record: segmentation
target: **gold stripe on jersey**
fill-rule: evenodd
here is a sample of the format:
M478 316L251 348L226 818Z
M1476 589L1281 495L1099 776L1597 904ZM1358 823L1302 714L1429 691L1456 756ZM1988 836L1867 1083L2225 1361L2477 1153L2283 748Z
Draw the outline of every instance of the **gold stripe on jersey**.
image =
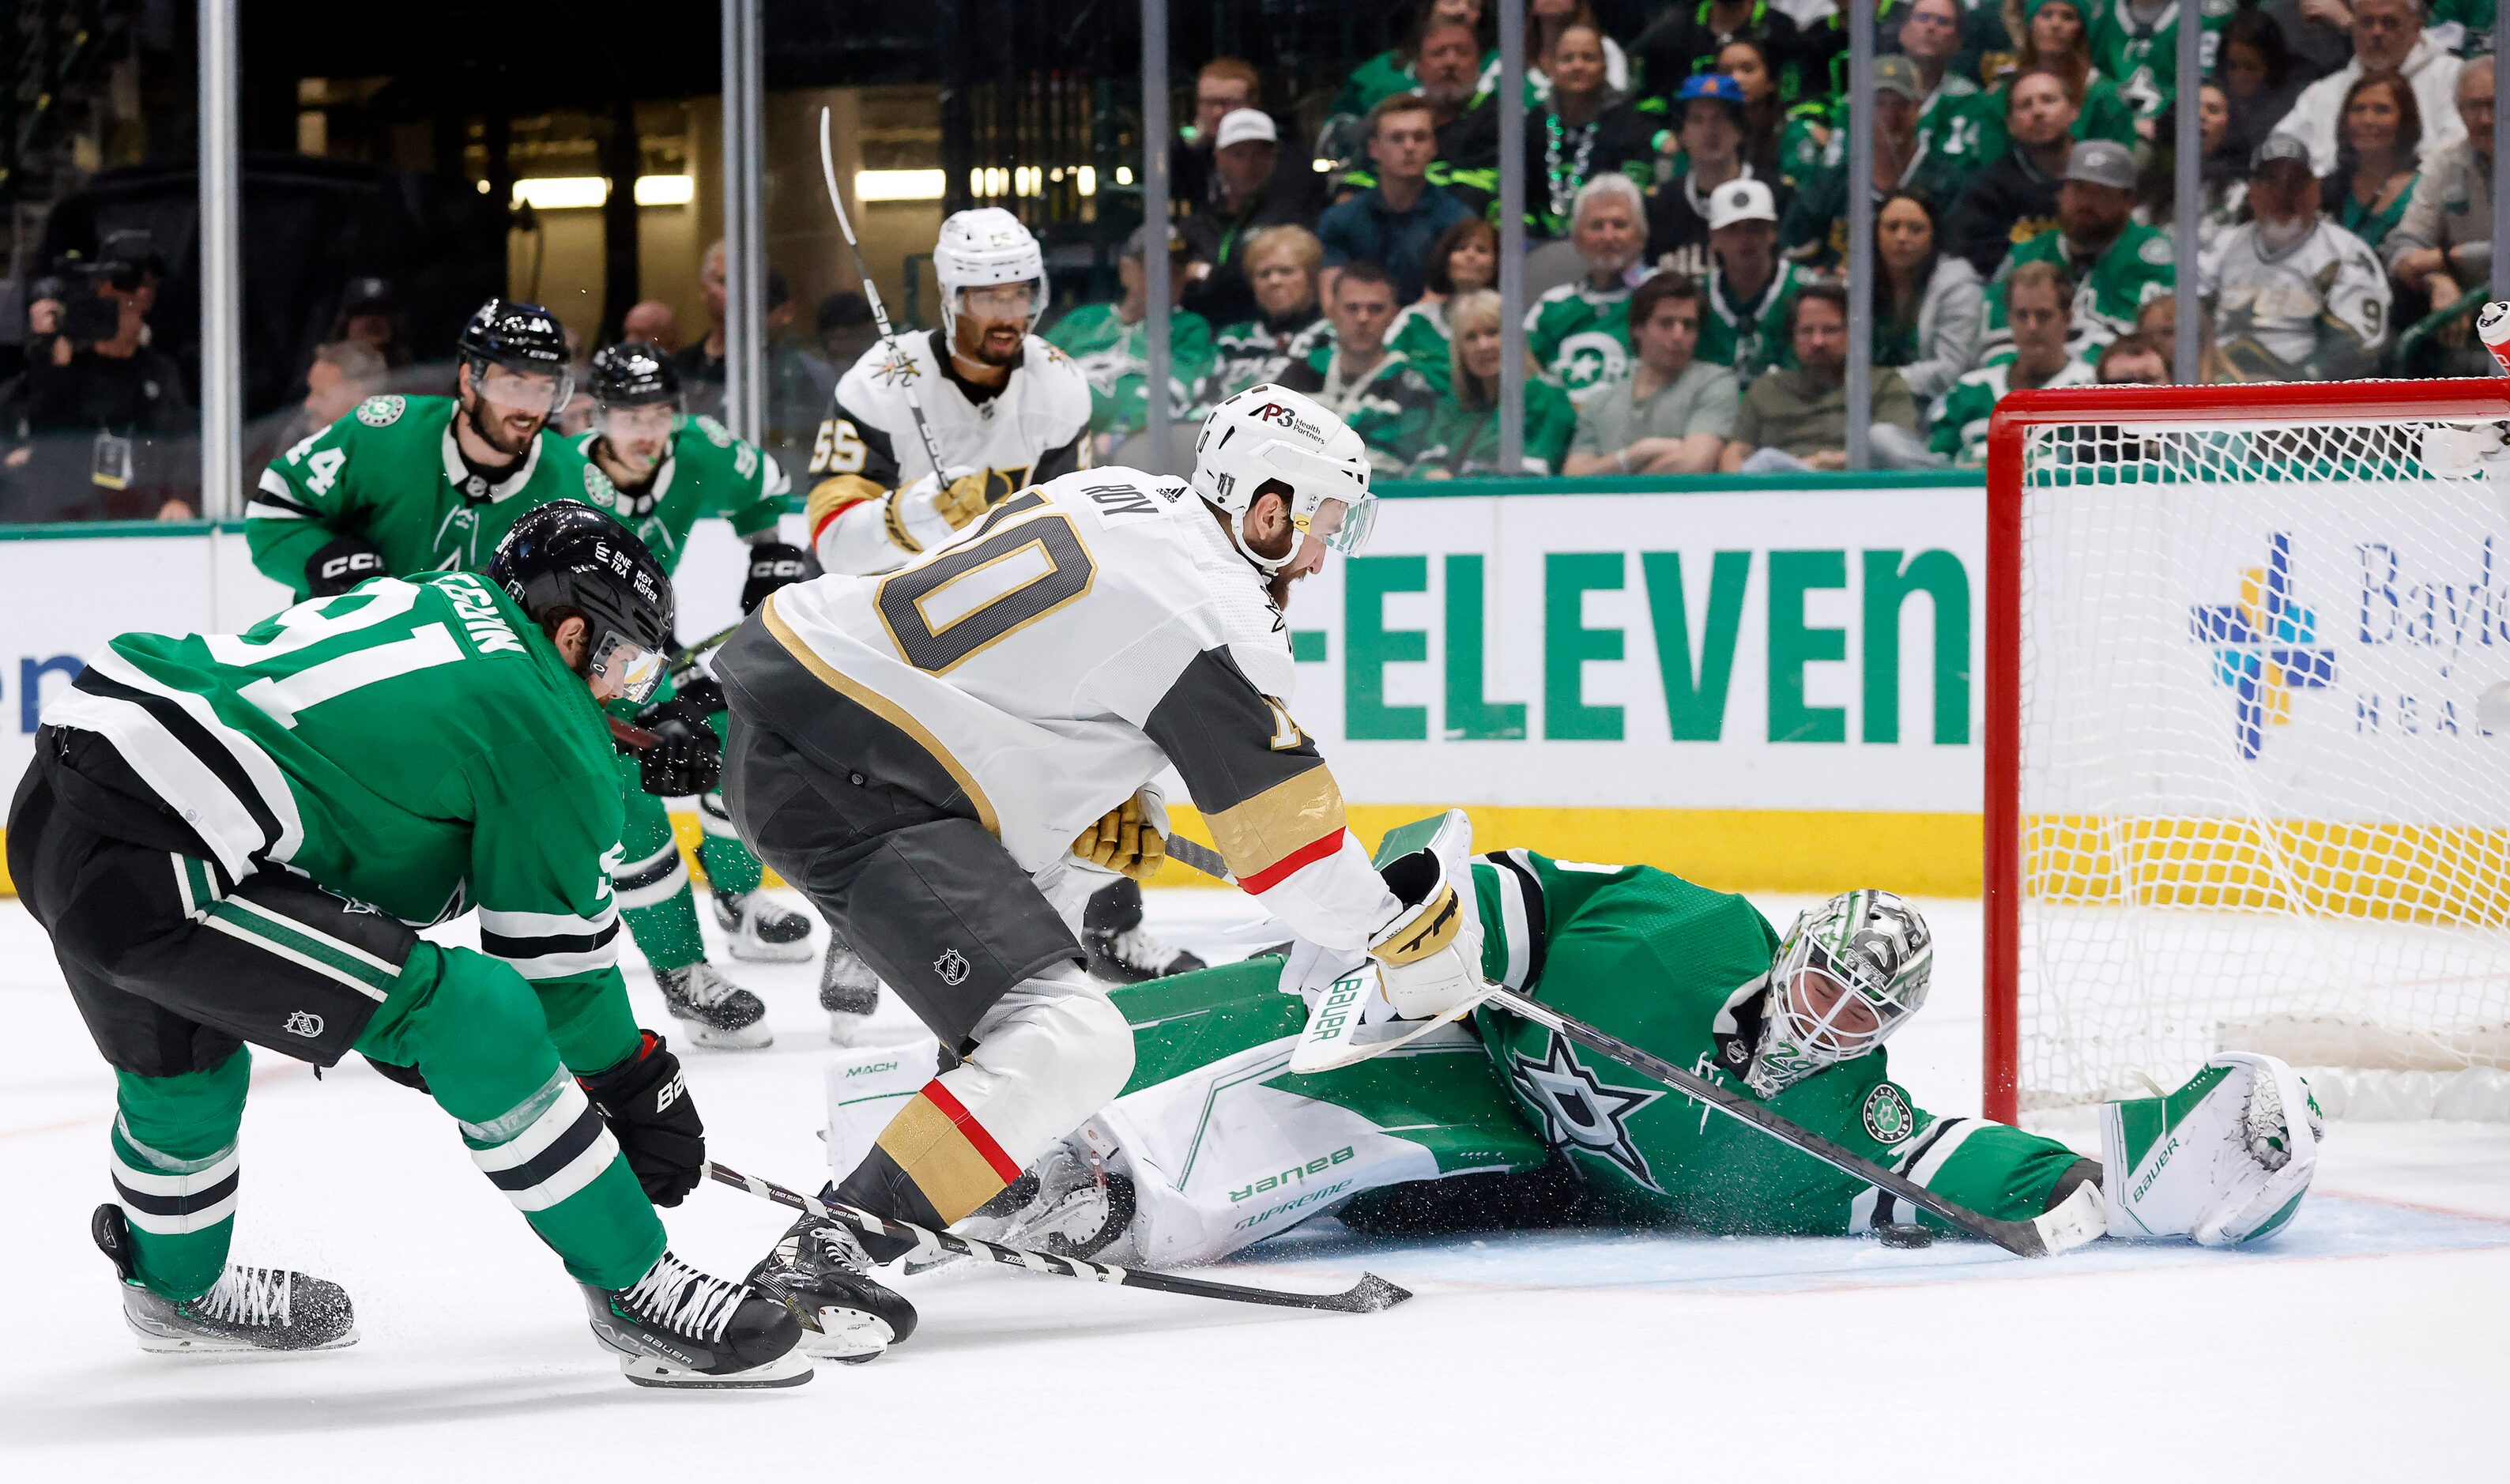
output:
M903 489L889 492L883 506L885 528L894 545L910 553L921 553L923 549L920 543L907 532L903 525L898 501Z
M816 537L829 521L849 508L865 500L881 498L886 492L878 483L858 475L840 475L821 480L809 491L806 497L806 528Z
M943 1224L959 1221L1001 1192L1009 1181L975 1141L980 1138L991 1144L991 1137L970 1118L967 1129L937 1102L936 1091L956 1109L957 1101L937 1080L908 1102L877 1137L876 1146L910 1180ZM1016 1163L1010 1165L1012 1178L1019 1173Z
M1204 815L1222 856L1241 881L1262 875L1297 852L1344 828L1346 821L1345 804L1332 774L1320 761L1288 779L1227 809Z
M999 814L970 772L925 727L897 704L834 667L809 646L778 614L775 594L770 594L761 611L767 628L792 658L822 683L907 735L946 771L976 812L978 822L990 833L1001 837Z

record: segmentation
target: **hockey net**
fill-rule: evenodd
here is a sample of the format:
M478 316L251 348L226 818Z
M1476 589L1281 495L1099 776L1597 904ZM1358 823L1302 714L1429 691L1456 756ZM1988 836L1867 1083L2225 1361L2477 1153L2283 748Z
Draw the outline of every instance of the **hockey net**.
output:
M2267 1050L2305 1070L2330 1114L2387 1117L2510 1117L2510 721L2496 737L2479 722L2478 697L2510 676L2510 477L2472 461L2470 430L2510 417L2510 380L2219 388L2101 388L2008 398L1991 437L1988 672L1988 1109L2002 1120L2176 1085L2218 1049Z

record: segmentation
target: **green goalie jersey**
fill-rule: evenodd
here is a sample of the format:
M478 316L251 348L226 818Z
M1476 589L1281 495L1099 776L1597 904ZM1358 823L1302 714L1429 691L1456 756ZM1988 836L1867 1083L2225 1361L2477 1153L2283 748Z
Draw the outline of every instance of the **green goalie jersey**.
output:
M614 956L618 923L609 880L622 825L621 790L607 730L587 686L512 599L475 573L446 573L416 581L376 578L344 594L297 603L240 634L119 636L45 719L105 735L144 776L178 781L188 819L233 880L274 861L337 894L417 926L477 908L482 951L515 968L541 994L554 1043L579 1071L611 1066L634 1046L635 1030Z
M1300 999L1275 992L1281 964L1269 958L1119 988L1113 998L1136 1029L1137 1070L1123 1094L1082 1130L1101 1156L1122 1150L1137 1186L1139 1260L1151 1264L1213 1258L1330 1210L1360 1229L1398 1232L1497 1224L1667 1223L1717 1233L1841 1234L1884 1221L1930 1221L1830 1165L1498 1008L1379 1057L1314 1076L1290 1075L1286 1060L1305 1014ZM1484 936L1484 975L1741 1092L1757 1049L1765 976L1780 936L1748 901L1648 867L1583 864L1515 850L1478 857L1472 868ZM1880 1049L1813 1073L1767 1101L1795 1122L1975 1209L2016 1219L2038 1215L2078 1157L2066 1145L1997 1123L1927 1114L1891 1078Z
M744 538L776 525L790 487L787 476L773 457L734 435L714 417L685 414L678 419L668 454L644 488L620 490L590 457L595 432L577 436L572 445L586 467L584 499L610 513L636 533L666 570L674 573L696 521L716 514L730 519L736 533Z
M303 440L265 470L247 506L247 537L254 564L300 598L310 591L306 569L310 557L340 536L358 535L380 549L388 571L398 576L438 570L483 568L513 522L530 510L558 498L594 499L609 483L567 439L544 430L519 467L501 480L489 481L465 467L450 427L458 404L451 398L394 395L371 397L328 428Z

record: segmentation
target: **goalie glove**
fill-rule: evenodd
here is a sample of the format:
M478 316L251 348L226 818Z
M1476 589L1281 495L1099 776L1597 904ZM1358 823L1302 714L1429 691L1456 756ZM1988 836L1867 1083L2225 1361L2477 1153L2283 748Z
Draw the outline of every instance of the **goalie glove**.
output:
M1084 862L1146 884L1157 874L1165 857L1163 811L1157 796L1144 789L1122 803L1074 838L1072 854Z
M1470 871L1470 823L1463 812L1451 810L1434 820L1391 832L1381 849L1381 874L1404 909L1369 942L1369 954L1381 969L1382 992L1398 1016L1412 1020L1445 1017L1486 997L1488 989L1481 972L1482 932Z
M2205 1246L2227 1246L2263 1239L2280 1230L2296 1211L2314 1174L2322 1119L2305 1084L2285 1062L2265 1054L2231 1052L2214 1056L2189 1083L2168 1095L2106 1103L2100 1110L2108 1236L2129 1238L2188 1237Z
M893 543L909 552L929 551L975 520L987 508L986 492L989 478L983 470L956 475L946 480L932 473L894 490L886 502L886 522Z

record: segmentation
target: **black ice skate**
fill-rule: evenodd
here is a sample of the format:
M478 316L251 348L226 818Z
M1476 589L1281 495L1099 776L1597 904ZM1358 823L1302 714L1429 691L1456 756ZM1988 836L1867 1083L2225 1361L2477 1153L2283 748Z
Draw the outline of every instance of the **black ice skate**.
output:
M582 1284L595 1339L622 1356L622 1370L633 1384L662 1388L720 1389L791 1387L810 1381L814 1371L799 1346L802 1329L783 1302L745 1283L713 1277L680 1261L666 1250L637 1282L626 1289L608 1290Z
M862 1029L878 1008L881 983L876 973L832 928L820 980L819 1005L829 1015L829 1039L833 1045L854 1046Z
M155 1294L135 1279L127 1216L117 1203L99 1205L92 1220L92 1236L121 1276L125 1318L144 1351L167 1353L343 1349L358 1342L351 1300L339 1285L293 1271L231 1266L205 1295L177 1304Z
M874 1358L912 1334L918 1319L911 1302L871 1277L874 1264L855 1233L842 1225L807 1215L787 1230L749 1276L753 1284L785 1294L804 1326L803 1350L817 1357L857 1364Z
M670 1014L687 1025L689 1039L698 1045L718 1048L742 1049L760 1048L772 1044L774 1034L764 1022L765 1007L756 995L730 982L708 963L701 962L677 970L655 970L655 978Z
M717 891L712 894L713 913L728 937L731 956L738 961L794 963L807 961L811 954L809 945L810 922L803 914L788 909L760 893L745 894Z
M1083 942L1089 955L1088 972L1100 978L1122 983L1136 983L1206 968L1200 957L1165 943L1145 927L1139 892L1124 892L1122 882L1117 888L1100 891L1089 899L1084 912Z

